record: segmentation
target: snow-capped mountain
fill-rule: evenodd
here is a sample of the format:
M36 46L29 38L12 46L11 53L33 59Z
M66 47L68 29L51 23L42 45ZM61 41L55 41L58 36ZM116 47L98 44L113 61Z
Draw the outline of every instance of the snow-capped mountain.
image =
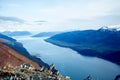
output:
M114 31L120 31L120 24L118 25L108 26L104 26L99 29L100 30L107 31L105 30Z

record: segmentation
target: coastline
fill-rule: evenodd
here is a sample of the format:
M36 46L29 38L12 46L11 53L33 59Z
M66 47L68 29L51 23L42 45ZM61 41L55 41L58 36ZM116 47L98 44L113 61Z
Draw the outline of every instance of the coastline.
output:
M79 54L83 55L84 56L93 57L97 57L108 61L116 64L120 66L120 62L116 62L111 60L108 60L110 59L106 57L109 56L109 55L103 55L96 51L87 49L81 50L76 49L78 48L74 48L79 45L72 44L70 43L71 44L64 42L55 40L48 38L50 39L45 39L43 40L54 45L62 47L71 49L75 51ZM110 56L111 56L112 55L110 55Z

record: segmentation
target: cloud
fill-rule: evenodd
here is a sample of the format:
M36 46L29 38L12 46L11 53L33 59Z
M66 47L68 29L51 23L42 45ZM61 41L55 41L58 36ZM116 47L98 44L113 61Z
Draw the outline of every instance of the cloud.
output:
M38 24L36 25L41 25L47 22L48 21L42 20L37 20L39 21L33 21Z
M24 23L25 21L16 17L12 17L0 16L0 20L3 21L9 21L21 23Z
M120 30L120 24L116 25L112 25L108 27L112 28L115 28Z
M0 31L31 31L40 30L35 28L37 28L35 24L22 23L21 25L21 23L17 23L12 21L0 21Z
M19 25L20 28L17 29L29 29L34 30L32 29L48 31L51 30L58 30L83 29L96 29L100 27L98 26L107 26L111 25L120 24L120 0L59 0L47 0L43 1L39 0L36 1L32 0L19 0L21 1L10 0L9 2L5 0L3 0L3 3L0 3L3 8L3 9L0 10L0 15L10 16L14 16L14 18L11 19L11 17L6 18L2 18L2 21L11 21L9 22L11 23L7 22L8 26L12 25L18 27L17 25L19 24L13 22L24 22L24 21L17 18L16 20L16 17L19 17L25 20L27 21L22 25ZM35 27L36 25L37 27L37 28ZM14 25L12 24L14 23ZM11 31L11 28L10 29Z
M40 20L38 21L33 21L35 22L39 22L43 23L44 22L48 22L44 20Z

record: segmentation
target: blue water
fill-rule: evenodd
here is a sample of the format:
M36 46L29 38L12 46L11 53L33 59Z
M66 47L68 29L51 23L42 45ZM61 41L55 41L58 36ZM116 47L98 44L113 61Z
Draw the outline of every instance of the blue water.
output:
M101 59L100 59L96 57L92 58L94 57L88 57L82 56L75 51L71 50L72 49L60 47L46 42L43 40L46 38L39 38L23 37L15 37L18 41L23 43L24 47L30 52L30 54L34 55L39 54L41 59L45 62L49 64L50 64L54 63L56 67L60 72L62 75L66 76L70 76L72 80L82 80L88 76L89 75L91 75L93 78L93 80L114 80L115 76L119 74L120 74L120 66L117 65L108 61Z

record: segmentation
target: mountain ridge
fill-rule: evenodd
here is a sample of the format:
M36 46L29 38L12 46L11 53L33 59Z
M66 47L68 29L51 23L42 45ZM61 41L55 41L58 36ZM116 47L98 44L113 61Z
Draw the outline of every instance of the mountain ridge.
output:
M48 37L61 33L59 32L42 32L37 34L36 34L31 37Z
M9 64L9 65L16 66L20 66L21 64L28 63L32 64L34 67L39 67L39 65L35 62L27 58L14 50L7 46L1 43L0 44L0 56L2 56L0 60L0 66L3 67Z
M28 31L12 31L14 32L9 31L5 31L0 33L7 36L21 36L30 35L33 34Z
M0 43L2 43L2 44L7 46L17 52L19 52L20 55L24 56L29 59L32 60L32 61L37 63L38 64L40 65L38 66L45 66L47 69L49 66L49 65L43 62L41 59L34 56L31 56L29 53L23 46L20 42L16 42L18 41L14 39L9 37L2 34L0 34ZM9 52L8 51L8 53L9 53Z
M75 31L67 32L59 34L58 34L47 39L44 40L46 41L59 46L70 48L78 52L78 53L83 55L86 56L98 57L115 63L120 64L120 58L119 60L120 54L120 31L116 31L107 29L103 30L105 29L100 29L96 30L91 30Z

